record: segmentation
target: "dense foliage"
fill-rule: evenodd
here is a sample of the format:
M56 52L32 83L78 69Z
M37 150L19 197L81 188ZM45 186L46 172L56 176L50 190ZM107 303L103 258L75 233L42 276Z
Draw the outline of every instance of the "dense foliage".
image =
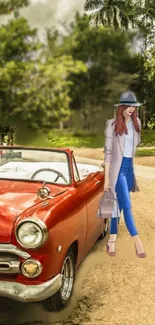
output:
M69 74L74 72L75 74L81 71L85 71L86 68L81 61L73 60L72 56L66 55L55 57L49 57L45 60L43 56L44 46L38 41L36 30L32 30L25 19L20 17L16 19L10 20L8 24L0 28L0 113L1 119L5 123L12 120L20 123L22 122L26 123L34 128L41 128L46 129L50 128L61 119L66 119L70 114L70 110L69 105L70 101L69 92L70 82L68 78Z
M81 17L77 13L73 23L69 27L67 34L62 35L56 30L47 30L47 44L42 44L38 37L37 30L30 27L26 19L20 16L20 8L29 5L29 0L0 0L0 14L14 13L6 25L0 25L0 117L4 124L10 123L27 125L35 129L49 130L54 126L58 126L60 121L66 121L74 110L80 113L83 123L83 127L93 131L97 126L97 120L103 123L102 116L108 114L110 110L112 115L112 104L117 101L121 91L130 88L136 91L138 99L143 102L148 114L146 114L146 126L154 127L155 115L155 57L154 34L155 4L153 0L148 0L142 5L142 1L122 0L98 0L88 0L84 6L87 11L99 5L95 13ZM137 27L144 38L144 48L137 54L133 52L133 32L132 27ZM91 19L95 22L93 26L89 23Z
M0 13L3 14L9 14L14 13L15 16L18 16L19 14L19 12L20 8L21 8L25 7L29 5L29 0L0 0Z

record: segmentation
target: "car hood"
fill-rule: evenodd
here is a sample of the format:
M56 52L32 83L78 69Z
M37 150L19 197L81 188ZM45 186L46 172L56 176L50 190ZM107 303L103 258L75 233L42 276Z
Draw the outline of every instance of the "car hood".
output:
M28 192L28 191L21 192L16 190L15 192L10 191L12 192L7 191L2 193L0 193L0 243L10 243L11 241L12 232L14 225L14 224L18 217L24 213L24 215L27 210L29 211L32 207L32 210L39 208L40 205L41 207L43 202L37 197L37 191L36 191L32 193L32 191ZM52 191L52 196L56 196L60 195L66 191L68 190L66 189L58 188L54 191ZM39 189L42 186L38 186Z

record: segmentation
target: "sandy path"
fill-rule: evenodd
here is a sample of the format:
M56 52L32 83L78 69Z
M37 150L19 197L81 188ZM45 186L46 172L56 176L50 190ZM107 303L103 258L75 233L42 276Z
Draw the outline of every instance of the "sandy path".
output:
M135 158L134 168L136 177L138 177L150 179L155 179L155 167L152 167L144 165L139 164L140 160L138 162ZM95 165L99 167L101 167L101 165L103 162L103 160L90 158L85 158L80 156L76 156L76 161L80 163L83 163ZM155 158L154 156L153 158Z
M103 148L94 148L96 149L88 148L73 148L73 149L75 156L77 156L89 158L93 158L98 159L103 161L104 157L103 150ZM155 156L149 156L147 157L136 157L134 160L136 165L150 166L155 167Z

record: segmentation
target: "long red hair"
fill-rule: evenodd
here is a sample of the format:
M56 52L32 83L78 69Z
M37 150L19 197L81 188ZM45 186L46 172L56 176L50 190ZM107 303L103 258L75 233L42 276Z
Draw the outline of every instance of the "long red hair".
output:
M122 135L123 133L127 134L128 133L127 128L125 121L125 116L124 118L123 111L129 106L124 105L120 105L117 110L117 111L116 121L113 122L114 125L115 122L115 135ZM136 107L132 115L131 116L135 129L138 133L140 133L140 129L137 119L137 109Z

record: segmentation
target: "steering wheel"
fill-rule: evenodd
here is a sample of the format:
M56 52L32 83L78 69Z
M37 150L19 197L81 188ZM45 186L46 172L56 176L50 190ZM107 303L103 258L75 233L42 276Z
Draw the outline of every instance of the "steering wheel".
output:
M58 179L61 178L63 179L65 183L69 183L68 182L64 175L60 172L54 169L50 168L43 168L39 169L32 174L31 179L34 179L37 174L43 171L49 171L53 172L57 174L57 176L54 181L54 183L57 182Z

